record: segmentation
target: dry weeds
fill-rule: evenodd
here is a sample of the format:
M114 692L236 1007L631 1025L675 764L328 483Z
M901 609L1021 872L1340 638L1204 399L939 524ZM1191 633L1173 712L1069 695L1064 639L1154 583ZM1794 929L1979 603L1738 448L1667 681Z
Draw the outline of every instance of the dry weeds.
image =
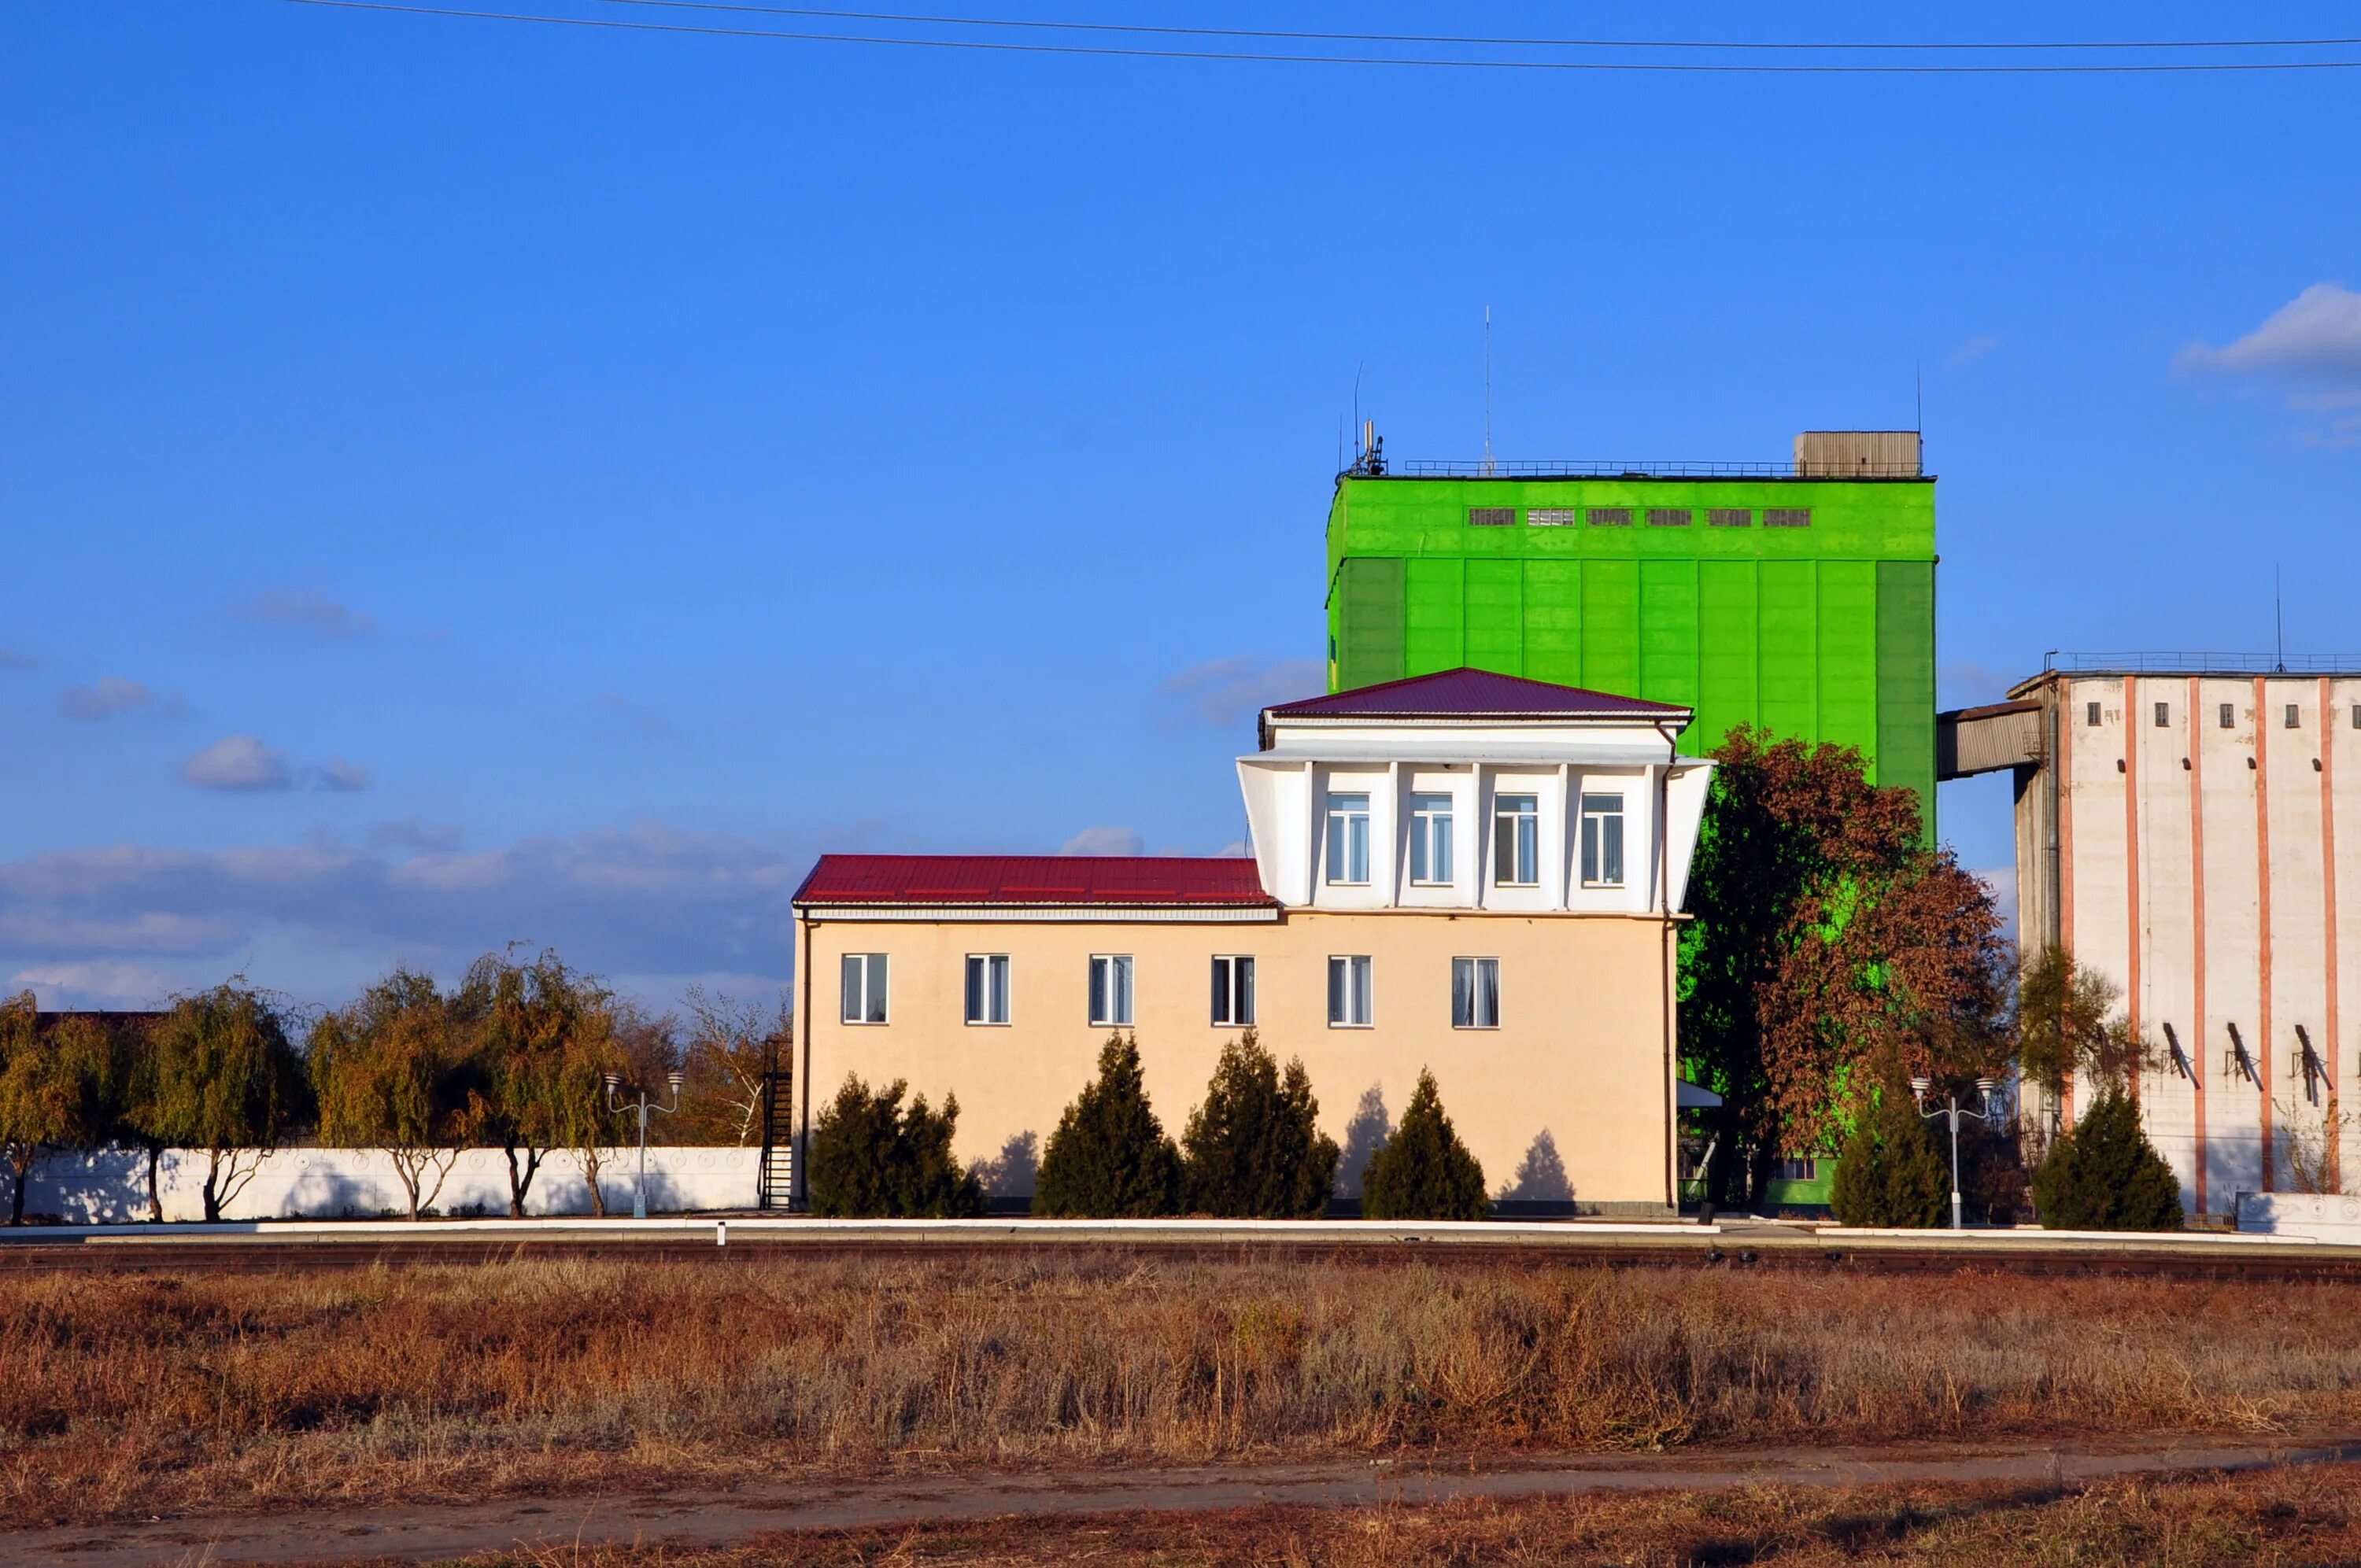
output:
M2361 1349L2347 1290L2335 1286L1894 1277L1182 1261L780 1261L728 1269L598 1260L274 1276L28 1277L0 1281L0 1517L16 1524L277 1506L727 1483L813 1468L1080 1466L1115 1463L1805 1442L2361 1424Z

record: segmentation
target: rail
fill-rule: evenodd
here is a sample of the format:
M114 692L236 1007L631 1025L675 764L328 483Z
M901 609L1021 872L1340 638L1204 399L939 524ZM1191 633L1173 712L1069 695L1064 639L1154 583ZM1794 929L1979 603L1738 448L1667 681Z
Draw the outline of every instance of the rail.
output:
M2052 650L2045 657L2045 670L2073 674L2361 674L2361 656L2290 656L2183 651L2142 652L2082 652Z
M1823 464L1708 462L1686 460L1613 461L1406 461L1374 469L1365 461L1345 472L1347 477L1497 478L1560 478L1719 479L1745 478L1912 480L1929 478L1916 464L1861 464L1839 470Z

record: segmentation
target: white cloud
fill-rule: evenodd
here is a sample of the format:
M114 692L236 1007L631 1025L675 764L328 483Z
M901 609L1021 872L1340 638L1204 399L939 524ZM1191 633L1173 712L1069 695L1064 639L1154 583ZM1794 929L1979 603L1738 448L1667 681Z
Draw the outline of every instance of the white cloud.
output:
M291 593L269 590L233 608L232 613L242 620L303 627L333 639L366 635L377 630L373 619L313 589Z
M377 823L368 830L368 841L375 846L419 850L449 850L457 849L462 838L461 828L455 825L429 823L420 816L412 815L406 817Z
M142 683L122 677L105 676L92 685L69 686L60 693L60 710L68 718L89 720L140 712L175 713L182 707L179 696L160 697Z
M1235 840L1212 852L1214 858L1250 858L1253 853L1252 846L1247 840Z
M1138 856L1143 852L1144 839L1138 830L1120 826L1093 826L1083 829L1066 841L1060 850L1060 854L1078 856Z
M34 988L38 1002L46 1008L113 1008L137 1010L159 1006L177 989L168 977L143 966L110 960L36 965L13 973L10 985Z
M196 787L225 792L253 792L288 789L291 778L284 757L252 736L233 734L192 755L182 764L180 774L183 782Z
M2361 296L2334 281L2312 284L2276 312L2251 333L2221 348L2197 342L2183 348L2178 361L2185 368L2238 375L2252 375L2361 385Z
M0 670L19 671L28 671L39 668L42 664L40 660L9 645L0 644Z
M1176 674L1158 686L1159 696L1183 704L1197 719L1227 728L1271 705L1324 694L1326 687L1326 668L1319 660L1295 659L1264 663L1245 655L1203 662Z
M1945 662L1938 666L1938 700L1947 705L1967 707L2004 701L2007 691L2025 674L1971 662Z
M1946 356L1946 364L1952 368L1965 367L1985 357L2000 345L2001 340L1998 336L1987 334L1971 336L1953 347Z
M370 788L374 781L372 773L364 766L339 759L331 760L313 773L313 788L320 790L340 793L356 793Z

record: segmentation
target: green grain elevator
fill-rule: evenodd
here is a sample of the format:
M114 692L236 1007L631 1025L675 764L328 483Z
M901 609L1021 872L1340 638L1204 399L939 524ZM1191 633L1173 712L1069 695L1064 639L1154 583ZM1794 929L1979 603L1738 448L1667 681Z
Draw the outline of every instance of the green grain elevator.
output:
M1696 707L1683 750L1704 753L1739 725L1858 747L1880 783L1915 788L1932 837L1935 774L1935 480L1922 472L1916 433L1835 432L1799 435L1793 465L1403 465L1389 470L1375 440L1336 484L1327 531L1330 687L1334 691L1465 665Z

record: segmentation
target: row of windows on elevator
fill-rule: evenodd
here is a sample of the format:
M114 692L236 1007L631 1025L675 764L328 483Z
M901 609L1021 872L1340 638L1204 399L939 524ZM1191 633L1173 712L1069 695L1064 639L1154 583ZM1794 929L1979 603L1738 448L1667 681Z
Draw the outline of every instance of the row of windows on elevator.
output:
M2217 704L2217 727L2225 729L2235 728L2236 705L2229 702ZM2283 728L2290 729L2301 729L2302 704L2288 703L2283 707ZM2171 704L2163 700L2153 703L2153 725L2157 728L2169 728L2171 723ZM2103 724L2103 704L2096 700L2086 702L2086 727L2098 728ZM2350 722L2353 729L2361 731L2361 702L2350 706Z
M1685 508L1594 507L1590 508L1524 508L1524 521L1532 527L1566 527L1583 521L1593 527L1631 527L1638 516L1650 527L1690 527L1696 522L1696 510ZM1469 507L1466 515L1469 526L1514 527L1521 509L1509 507ZM1797 528L1812 526L1811 508L1763 508L1760 513L1762 526ZM1712 527L1749 527L1754 524L1757 510L1750 508L1706 508L1706 522Z
M1497 957L1455 957L1450 959L1452 1023L1455 1028L1490 1029L1500 1026L1499 961ZM1088 957L1086 1023L1096 1027L1130 1027L1134 1022L1136 956L1101 953ZM849 1025L885 1025L891 1021L889 954L844 954L841 962L840 1021ZM1004 953L965 955L964 1022L972 1025L1007 1025L1013 1022L1012 959ZM1368 955L1335 955L1328 958L1328 1023L1333 1028L1374 1026L1374 962ZM1256 1024L1256 959L1253 955L1225 954L1211 958L1211 1025L1244 1027Z
M1624 795L1585 792L1579 795L1579 880L1586 888L1619 888L1624 882ZM1507 888L1539 886L1539 796L1501 793L1494 797L1493 885ZM1332 792L1326 797L1324 881L1335 886L1366 886L1370 881L1370 795ZM1409 881L1414 885L1446 886L1455 881L1455 800L1451 795L1415 793L1411 795Z

